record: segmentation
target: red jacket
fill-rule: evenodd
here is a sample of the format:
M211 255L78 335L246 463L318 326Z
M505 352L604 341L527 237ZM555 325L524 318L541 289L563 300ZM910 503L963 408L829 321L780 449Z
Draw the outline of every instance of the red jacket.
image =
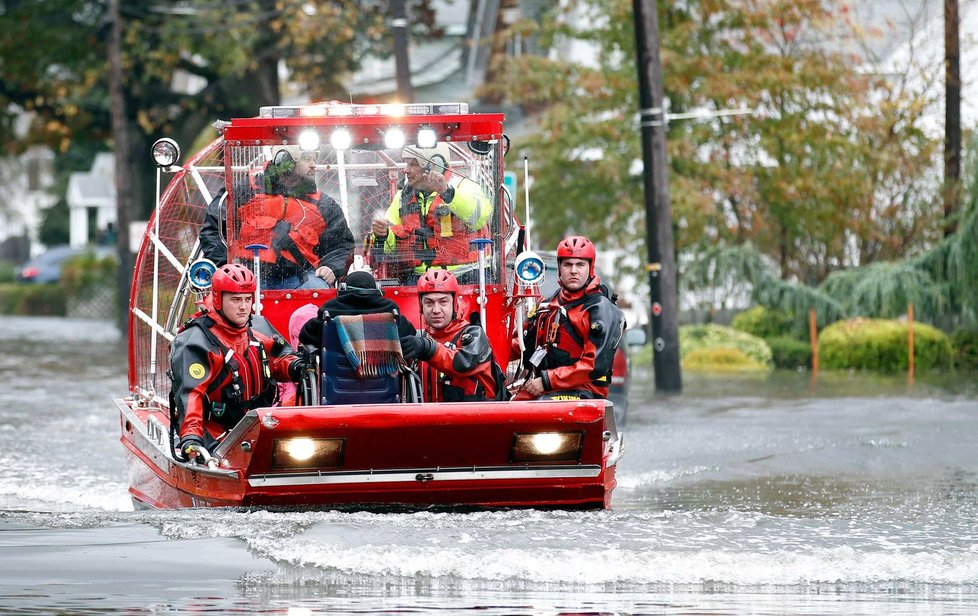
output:
M232 326L217 311L194 318L175 338L171 346L170 364L172 379L172 400L180 422L179 437L192 435L204 438L206 428L213 435L233 428L249 409L272 405L275 399L275 379L289 380L288 367L297 358L293 355L272 356L272 339L248 327L238 328ZM235 364L238 368L236 376L232 368Z
M421 364L421 376L427 402L445 402L493 400L503 383L497 383L494 376L492 351L487 337L482 328L456 319L441 331L426 327L425 332L438 343L434 355Z
M594 276L584 289L571 293L562 288L550 301L539 307L526 332L526 352L524 364L534 376L541 377L545 392L572 390L603 398L607 396L615 353L622 334L624 319L618 307L605 295L598 276ZM545 353L537 366L531 365L530 359L538 347Z

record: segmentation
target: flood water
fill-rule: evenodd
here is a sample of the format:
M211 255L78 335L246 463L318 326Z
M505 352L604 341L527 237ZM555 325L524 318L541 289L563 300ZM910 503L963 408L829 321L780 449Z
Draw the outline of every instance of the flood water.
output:
M267 613L290 614L449 613L518 614L969 614L978 612L978 393L972 375L916 379L843 374L781 374L759 377L709 377L685 375L683 396L655 397L649 372L637 371L613 511L596 512L507 511L468 513L269 512L232 510L132 511L113 398L127 394L125 349L111 323L0 316L0 613L51 614Z

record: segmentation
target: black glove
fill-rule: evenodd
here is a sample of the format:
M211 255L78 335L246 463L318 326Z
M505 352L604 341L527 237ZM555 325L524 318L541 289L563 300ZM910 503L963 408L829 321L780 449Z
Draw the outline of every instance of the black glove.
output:
M311 365L308 360L301 357L299 357L290 364L288 368L288 373L291 381L296 382L300 382Z
M438 344L431 338L418 336L404 336L400 340L403 355L406 360L419 359L423 361L429 360L435 353Z
M197 461L202 463L203 461L191 447L196 446L206 450L203 439L195 435L189 435L182 437L179 443L179 450L183 456L189 460L197 459ZM191 448L189 452L187 448Z

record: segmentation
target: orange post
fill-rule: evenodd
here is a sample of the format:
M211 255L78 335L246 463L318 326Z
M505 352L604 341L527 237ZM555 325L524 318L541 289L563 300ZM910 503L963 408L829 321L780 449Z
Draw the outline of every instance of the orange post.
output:
M812 372L814 376L818 371L818 352L817 329L816 311L812 308L809 312L809 329L812 352Z
M908 303L908 375L910 379L913 379L915 372L914 343L914 331L913 327L914 321L914 307L912 303Z

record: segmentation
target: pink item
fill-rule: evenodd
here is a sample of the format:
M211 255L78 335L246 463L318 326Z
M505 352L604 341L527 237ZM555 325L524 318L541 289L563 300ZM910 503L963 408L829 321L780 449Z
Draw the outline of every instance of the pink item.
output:
M301 330L305 323L316 316L318 311L318 307L312 304L305 304L294 311L289 320L289 335L290 343L295 350L299 345L298 337ZM290 382L283 382L278 384L279 396L281 406L290 406L295 405L296 399L297 389L295 384Z

